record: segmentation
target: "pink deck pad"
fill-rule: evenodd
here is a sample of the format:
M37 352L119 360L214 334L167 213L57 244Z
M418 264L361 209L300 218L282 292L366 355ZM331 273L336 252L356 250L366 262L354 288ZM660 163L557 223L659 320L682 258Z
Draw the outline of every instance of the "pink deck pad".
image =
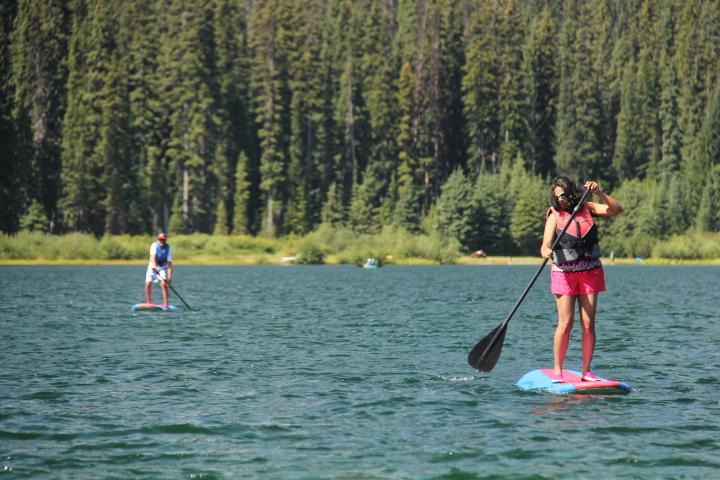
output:
M572 383L576 389L599 388L618 388L620 383L619 381L582 381L580 376L574 374L567 370L563 370L563 377L564 381L561 383ZM540 369L541 372L551 379L554 375L554 369Z

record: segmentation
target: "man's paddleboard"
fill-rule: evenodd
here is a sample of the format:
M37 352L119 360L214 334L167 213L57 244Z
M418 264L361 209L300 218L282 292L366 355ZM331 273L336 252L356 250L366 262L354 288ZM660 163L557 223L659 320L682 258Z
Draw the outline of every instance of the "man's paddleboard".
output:
M133 306L131 310L179 310L178 306L168 305L160 305L149 303L141 303Z
M559 393L589 394L593 395L626 394L632 391L631 387L625 383L617 381L612 381L602 378L598 381L582 381L580 372L568 370L563 370L563 377L564 381L561 383L553 383L551 380L554 375L553 369L541 369L528 372L515 384L523 390L542 390Z

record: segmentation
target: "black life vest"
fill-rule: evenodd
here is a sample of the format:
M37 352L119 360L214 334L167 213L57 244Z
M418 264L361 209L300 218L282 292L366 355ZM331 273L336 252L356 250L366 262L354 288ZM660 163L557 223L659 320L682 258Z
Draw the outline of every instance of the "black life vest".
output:
M594 259L601 257L601 252L599 244L599 235L597 226L594 221L586 202L572 221L572 223L561 238L554 251L555 257L555 263L561 264L575 262L581 258ZM557 219L556 236L559 236L570 218L572 214L562 210L558 211L551 207L548 212L548 216L551 211Z

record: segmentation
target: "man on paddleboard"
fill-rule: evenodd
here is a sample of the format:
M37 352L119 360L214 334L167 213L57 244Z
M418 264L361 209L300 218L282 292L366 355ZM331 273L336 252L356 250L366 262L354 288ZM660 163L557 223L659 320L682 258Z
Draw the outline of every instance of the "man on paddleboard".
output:
M590 372L590 367L596 342L595 318L599 293L606 290L598 238L598 229L592 217L614 216L623 212L623 207L615 200L601 191L596 182L587 181L583 187L599 197L604 203L585 202L558 243L555 250L550 250L556 238L571 219L572 213L583 195L583 189L567 177L558 175L551 185L551 206L548 210L541 252L542 257L552 259L551 278L551 293L555 295L558 311L558 324L554 337L554 375L551 382L560 383L564 381L562 367L569 344L570 334L573 327L576 304L579 304L582 330L582 381L596 381L601 380Z
M150 250L150 256L148 268L146 274L146 296L148 305L152 303L152 283L161 281L164 304L164 306L169 305L168 286L172 279L172 252L167 240L165 233L160 233L157 238L157 241L152 244Z

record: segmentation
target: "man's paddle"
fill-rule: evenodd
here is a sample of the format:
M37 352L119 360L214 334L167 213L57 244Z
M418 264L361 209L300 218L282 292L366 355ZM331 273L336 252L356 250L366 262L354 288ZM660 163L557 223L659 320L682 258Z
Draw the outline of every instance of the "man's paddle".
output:
M180 299L185 305L188 309L192 309L191 308L184 300L175 290L167 280L161 275L160 276L160 272L157 272L158 277L164 282L168 285L168 286Z
M546 257L539 269L503 323L501 324L477 344L468 355L468 361L469 365L478 370L484 372L489 372L493 369L497 362L501 353L507 329L507 325L534 284L548 261ZM586 190L565 226L555 240L550 249L554 251L558 243L565 233L568 227L579 211L590 193L590 190Z

